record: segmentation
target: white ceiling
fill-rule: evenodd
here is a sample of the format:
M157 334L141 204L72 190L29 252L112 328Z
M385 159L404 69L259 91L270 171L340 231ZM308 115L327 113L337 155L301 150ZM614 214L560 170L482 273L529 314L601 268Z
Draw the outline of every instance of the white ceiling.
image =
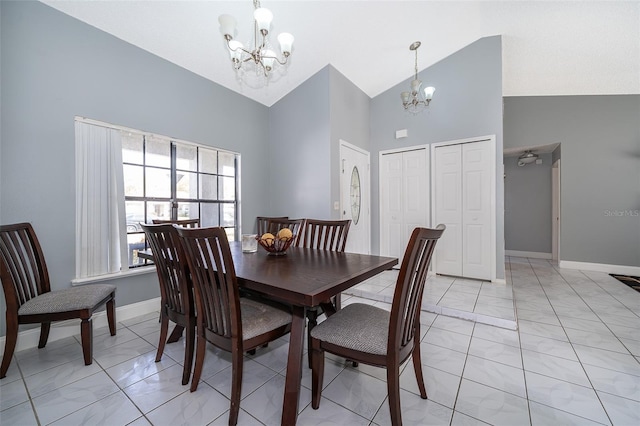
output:
M161 0L124 1L66 0L42 0L46 4L221 85L268 106L274 103L329 63L372 98L413 75L414 55L407 47L414 41L421 40L418 68L422 70L482 37L502 34L503 52L503 96L618 94L640 93L640 1L419 1L312 1L304 0L276 1L264 0L260 3L275 14L271 32L274 39L279 32L290 32L295 36L294 51L287 73L265 88L255 90L238 83L230 64L217 21L219 14L230 14L238 20L238 39L245 42L252 36L252 0L219 1Z

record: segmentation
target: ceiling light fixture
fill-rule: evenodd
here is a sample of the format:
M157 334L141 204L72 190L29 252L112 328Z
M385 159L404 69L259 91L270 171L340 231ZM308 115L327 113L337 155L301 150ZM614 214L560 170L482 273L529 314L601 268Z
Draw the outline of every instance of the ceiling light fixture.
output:
M234 39L236 28L236 20L232 16L224 14L219 16L220 29L228 48L234 70L239 74L252 74L260 78L266 84L276 64L286 65L291 54L294 37L288 33L281 33L277 37L282 55L282 59L277 56L267 38L273 17L272 11L262 8L259 1L254 0L254 35L252 45L246 47L240 42Z
M414 78L411 83L411 91L406 91L401 93L402 102L404 109L414 114L416 114L427 108L432 99L435 89L434 87L430 86L421 90L422 81L418 79L418 55L417 50L421 45L421 41L416 41L410 45L409 49L415 52L415 71Z
M538 155L534 153L530 150L526 150L525 152L518 157L518 166L523 166L534 162L538 159Z

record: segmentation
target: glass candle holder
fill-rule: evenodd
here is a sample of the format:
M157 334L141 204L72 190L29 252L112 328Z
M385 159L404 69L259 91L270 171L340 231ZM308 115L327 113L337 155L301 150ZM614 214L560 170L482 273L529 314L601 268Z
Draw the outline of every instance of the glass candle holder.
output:
M242 234L242 251L246 253L252 253L257 251L257 238L256 240L257 235L255 234Z

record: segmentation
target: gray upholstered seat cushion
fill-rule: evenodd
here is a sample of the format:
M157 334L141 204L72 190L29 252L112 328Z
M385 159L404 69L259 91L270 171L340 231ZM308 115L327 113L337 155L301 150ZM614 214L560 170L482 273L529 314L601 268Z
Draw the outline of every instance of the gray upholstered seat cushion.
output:
M94 284L92 285L85 285L62 290L48 292L38 296L28 301L21 306L18 311L18 315L27 315L55 313L87 309L92 309L112 292L116 290L116 286L105 284Z
M390 312L367 304L354 303L345 307L312 329L311 336L322 341L359 351L372 354L383 355L387 353L388 330L390 318Z
M290 323L292 319L292 314L282 309L247 298L240 298L243 339L244 341Z

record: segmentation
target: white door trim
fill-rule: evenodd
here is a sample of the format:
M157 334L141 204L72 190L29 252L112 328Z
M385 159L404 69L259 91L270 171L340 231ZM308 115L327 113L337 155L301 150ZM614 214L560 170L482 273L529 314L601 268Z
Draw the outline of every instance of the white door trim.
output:
M344 195L343 190L345 175L342 171L343 166L342 162L343 156L343 149L346 148L366 156L367 167L366 174L366 180L367 184L365 189L367 190L366 203L361 205L361 215L366 213L368 226L365 228L367 233L367 244L368 250L367 254L371 254L371 172L370 167L371 161L371 157L369 152L340 138L339 141L339 156L340 160L339 171L340 169L339 179L340 219L346 219L345 213L347 207L343 205L343 199Z
M425 149L429 150L430 145L426 144L422 144L424 145L417 145L408 147L392 149L379 151L379 157L380 157L385 154L391 154L404 152L418 150Z
M430 145L431 149L431 186L435 185L436 179L435 149L442 146L453 145L485 141L490 141L490 157L492 161L490 169L490 176L491 182L490 187L490 212L492 220L490 226L491 235L490 240L491 249L490 258L491 264L490 281L496 281L496 245L497 235L496 224L497 220L496 205L496 173L497 169L496 152L496 135L487 135L483 136L454 140L434 143ZM431 217L435 222L436 214L436 208L435 191L431 190ZM436 253L434 252L434 258L431 264L436 274L437 272L435 266L437 262L435 260ZM438 225L433 222L433 226Z
M561 214L560 216L561 202L561 162L559 158L552 164L552 259L558 262L560 261L560 228L561 224L560 222Z

